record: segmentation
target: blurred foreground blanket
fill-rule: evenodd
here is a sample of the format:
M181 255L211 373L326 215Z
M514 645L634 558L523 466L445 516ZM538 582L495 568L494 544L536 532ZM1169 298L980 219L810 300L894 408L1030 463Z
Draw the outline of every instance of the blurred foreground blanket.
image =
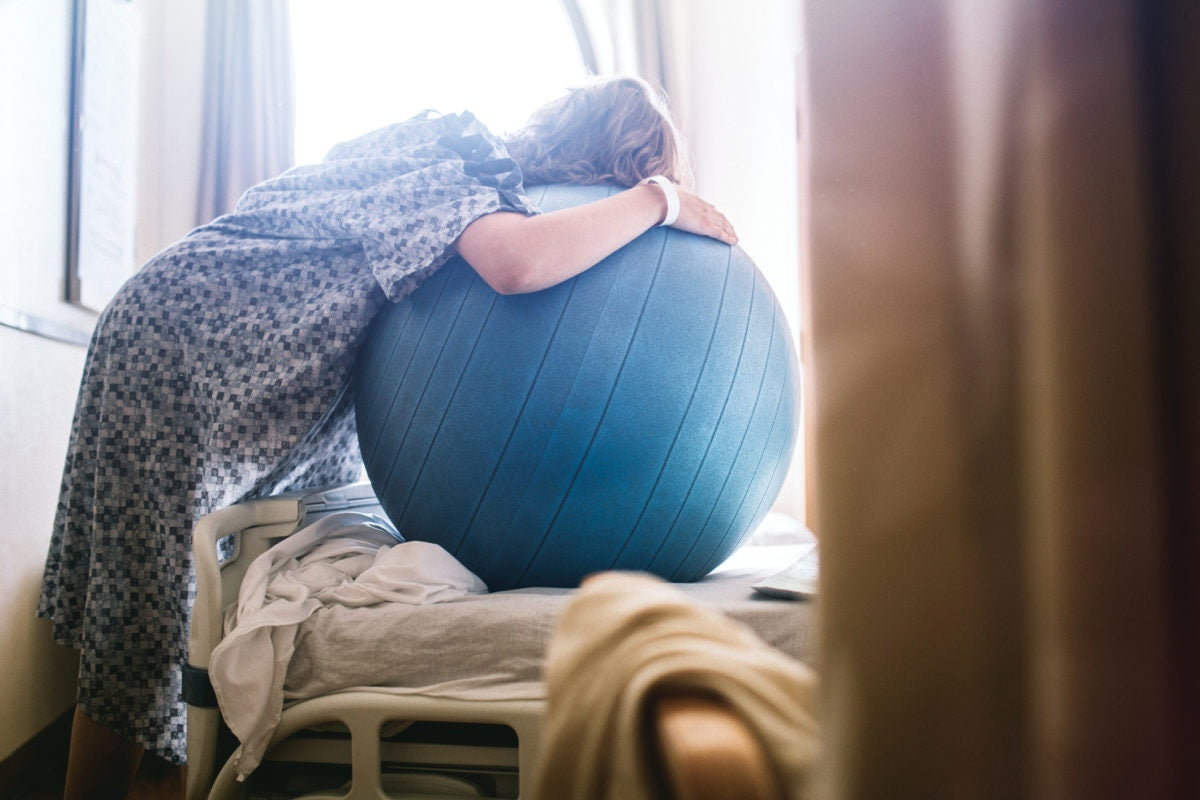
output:
M560 618L551 641L546 668L548 704L539 770L535 784L534 800L657 800L657 791L651 759L654 752L643 724L646 704L661 690L702 690L717 695L744 720L760 741L779 782L794 800L812 797L813 773L819 750L819 728L816 717L817 683L813 670L763 643L750 629L712 610L691 603L680 591L664 582L641 574L607 573L588 580Z

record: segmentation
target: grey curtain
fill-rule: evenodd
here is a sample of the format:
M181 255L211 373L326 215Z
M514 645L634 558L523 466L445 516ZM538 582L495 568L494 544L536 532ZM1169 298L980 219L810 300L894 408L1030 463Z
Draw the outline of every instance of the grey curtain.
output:
M1199 6L1142 0L1042 0L1036 3L884 0L811 0L805 4L806 101L806 392L813 526L822 542L823 679L831 798L1179 798L1200 796L1200 628L1198 519L1200 431L1200 113Z
M274 176L291 166L294 159L294 98L287 0L209 0L207 7L204 116L200 185L196 223L200 225L232 209L241 193L254 184Z

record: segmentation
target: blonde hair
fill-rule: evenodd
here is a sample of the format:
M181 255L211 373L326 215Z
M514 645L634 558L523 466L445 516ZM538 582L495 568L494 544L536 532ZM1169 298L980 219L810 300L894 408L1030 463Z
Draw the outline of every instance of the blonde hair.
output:
M509 153L521 168L526 185L546 183L616 184L630 187L653 175L664 175L677 183L688 185L691 179L685 146L669 114L665 95L640 78L619 77L600 80L571 89L566 95L539 108L522 129L505 140Z

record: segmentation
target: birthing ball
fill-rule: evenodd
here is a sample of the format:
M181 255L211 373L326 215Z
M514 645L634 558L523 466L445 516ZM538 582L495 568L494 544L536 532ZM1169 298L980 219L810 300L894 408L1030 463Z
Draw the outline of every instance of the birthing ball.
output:
M572 587L590 573L611 569L647 571L674 582L697 580L726 558L763 518L779 492L792 456L798 425L798 366L789 330L771 287L742 249L676 230L656 227L573 280L534 294L501 296L491 290L461 258L450 261L408 298L387 306L374 322L355 369L358 434L367 472L383 508L405 538L439 543L495 591L526 586ZM530 188L530 197L546 211L599 199L618 190L610 187L556 185Z

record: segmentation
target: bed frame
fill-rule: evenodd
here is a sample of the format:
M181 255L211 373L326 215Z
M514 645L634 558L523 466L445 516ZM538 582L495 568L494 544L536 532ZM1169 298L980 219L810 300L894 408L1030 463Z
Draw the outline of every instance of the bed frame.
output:
M331 786L297 795L308 800L382 800L393 798L502 797L528 799L539 750L544 700L472 701L362 689L329 694L287 705L262 763L256 773L287 775L301 764L310 769L328 768ZM246 798L250 787L239 781L229 756L235 744L222 721L206 677L212 651L222 637L223 609L234 600L249 563L275 543L328 514L349 510L383 514L369 484L364 483L243 502L202 517L195 526L193 547L197 587L184 680L188 711L188 800ZM659 736L662 778L678 798L743 798L765 800L783 796L744 724L718 703L702 697L670 697L655 705L652 726ZM335 734L325 730L331 723L339 729ZM703 736L688 735L701 729L709 732Z

